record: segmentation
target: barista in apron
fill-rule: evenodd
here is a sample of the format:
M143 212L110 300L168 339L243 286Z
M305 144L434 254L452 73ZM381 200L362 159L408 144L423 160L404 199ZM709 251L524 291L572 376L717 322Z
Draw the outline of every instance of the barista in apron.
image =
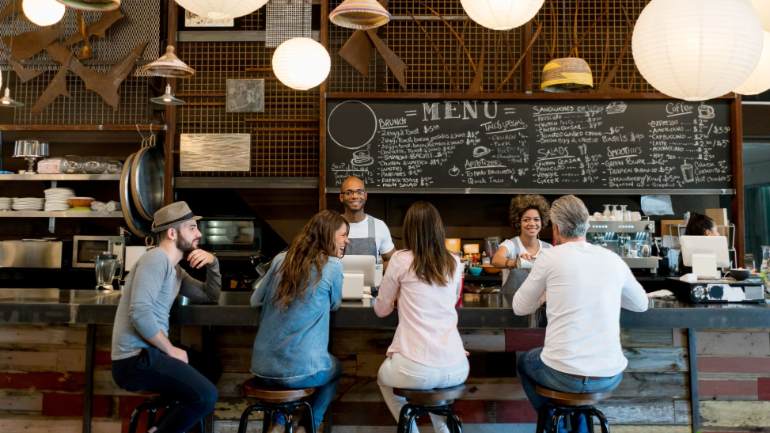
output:
M371 255L376 257L379 263L379 254L376 241L375 228L375 219L368 215L366 215L367 221L367 237L363 238L357 238L349 239L349 243L345 249L345 255Z
M517 236L504 241L497 250L492 260L492 265L504 269L502 291L506 299L512 299L513 295L526 279L535 260L543 248L550 248L551 245L538 239L539 233L548 221L549 206L545 198L540 195L520 195L512 198L509 212L510 222Z
M349 243L345 251L345 255L373 255L379 264L388 260L395 250L388 227L384 222L365 213L364 208L368 197L363 180L354 176L350 176L344 180L341 186L339 197L344 209L343 216L350 225Z

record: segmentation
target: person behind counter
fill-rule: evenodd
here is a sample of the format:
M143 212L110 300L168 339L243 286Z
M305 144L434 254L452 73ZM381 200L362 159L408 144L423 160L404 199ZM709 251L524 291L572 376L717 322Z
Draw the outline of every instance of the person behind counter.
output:
M251 371L262 384L281 388L317 388L310 400L313 411L313 422L317 431L335 394L341 371L340 362L328 352L330 312L339 308L342 298L342 284L343 280L341 259L348 244L348 224L339 213L329 210L323 210L312 217L292 242L287 251L276 256L266 274L251 296L251 306L262 306L258 331L253 345ZM276 419L272 431L283 431L284 419Z
M514 313L518 315L530 315L540 306L544 293L547 299L546 312L548 320L544 347L534 349L522 355L517 366L522 385L528 398L535 409L540 410L547 401L535 392L535 384L558 391L579 393L607 392L617 388L622 378L622 373L628 362L621 349L619 324L621 307L640 313L648 308L648 300L644 290L634 277L630 269L618 255L607 249L586 242L589 213L583 202L573 195L566 195L553 202L551 212L553 238L557 246L542 252L527 279L514 296L512 304ZM583 419L579 432L588 432L587 425Z
M442 388L462 384L468 376L469 365L457 327L458 317L455 305L461 292L462 264L445 247L444 225L436 208L430 203L418 201L409 208L405 216L403 230L405 249L393 254L381 284L373 308L378 317L388 317L398 303L398 325L386 358L378 371L378 382L384 399L394 418L398 420L401 409L406 402L404 398L394 395L393 388L423 389ZM430 414L435 433L448 433L445 417ZM417 432L416 425L411 430Z
M341 185L339 198L344 208L343 216L350 225L349 244L345 252L348 255L372 255L380 262L389 260L395 249L388 227L383 221L366 214L364 209L368 197L364 183L360 178L353 176L348 176Z
M693 212L691 213L686 226L685 234L695 236L720 236L715 221L711 218L705 215Z
M197 248L201 235L194 215L184 201L170 204L155 212L152 229L159 237L159 246L147 252L140 258L127 278L118 306L113 329L111 354L113 378L118 386L131 392L142 391L159 393L170 401L178 402L149 430L159 432L186 432L201 419L213 411L217 398L217 390L211 379L220 372L208 372L208 378L190 364L196 364L193 354L173 345L169 339L169 312L178 292L187 297L194 303L218 302L221 286L221 279L218 260L210 253ZM206 283L193 279L178 265L185 255L192 268L206 268Z
M503 276L503 293L510 299L515 291L519 288L528 275L533 262L543 249L550 248L551 244L538 240L539 233L549 220L549 204L542 195L518 195L511 200L509 214L509 219L514 231L518 235L510 239L505 240L500 246L491 261L493 266L507 270Z

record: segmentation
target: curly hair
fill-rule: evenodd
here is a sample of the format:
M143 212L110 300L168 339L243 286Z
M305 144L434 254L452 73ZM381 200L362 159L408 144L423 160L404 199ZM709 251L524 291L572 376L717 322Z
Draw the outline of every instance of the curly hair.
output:
M509 219L515 235L519 234L521 230L521 220L522 216L527 210L534 209L538 211L542 222L542 227L545 227L549 221L549 217L550 207L546 199L541 195L518 195L511 199L509 210Z

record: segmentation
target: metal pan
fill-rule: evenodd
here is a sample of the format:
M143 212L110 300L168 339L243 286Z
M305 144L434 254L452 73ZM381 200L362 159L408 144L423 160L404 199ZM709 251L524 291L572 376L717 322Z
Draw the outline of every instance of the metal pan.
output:
M137 236L144 238L150 233L150 223L142 218L138 217L135 210L133 208L133 204L131 196L130 179L132 161L136 154L131 154L125 161L121 174L119 185L120 200L123 215L127 225L131 232Z
M132 200L137 214L148 221L152 221L154 212L163 207L164 197L164 160L163 155L160 149L154 146L144 147L135 153L131 165L130 183Z

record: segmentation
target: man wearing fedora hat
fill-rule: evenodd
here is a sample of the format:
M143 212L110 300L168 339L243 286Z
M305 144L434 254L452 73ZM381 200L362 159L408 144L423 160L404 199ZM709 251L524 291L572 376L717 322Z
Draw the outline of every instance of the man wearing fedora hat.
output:
M111 358L113 378L120 387L132 391L158 392L169 400L177 402L157 423L155 432L185 432L211 412L217 399L217 390L210 380L189 364L187 351L172 344L168 337L170 308L179 293L198 303L218 302L221 285L221 278L218 261L214 255L197 248L201 235L196 222L200 217L195 216L183 200L168 205L155 212L151 230L158 236L158 247L148 251L139 260L126 280L117 311L113 328ZM206 268L206 281L202 282L191 277L179 264L185 256L190 268Z

